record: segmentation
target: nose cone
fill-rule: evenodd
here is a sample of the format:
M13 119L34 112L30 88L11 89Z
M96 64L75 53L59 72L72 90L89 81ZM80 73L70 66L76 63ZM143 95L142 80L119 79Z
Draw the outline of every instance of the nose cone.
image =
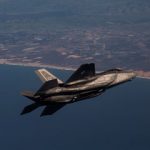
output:
M128 75L129 80L131 80L135 78L137 76L135 72L129 72Z
M129 81L135 78L136 76L137 75L133 72L129 71L124 71L119 73L118 72L116 80L110 85L115 85Z

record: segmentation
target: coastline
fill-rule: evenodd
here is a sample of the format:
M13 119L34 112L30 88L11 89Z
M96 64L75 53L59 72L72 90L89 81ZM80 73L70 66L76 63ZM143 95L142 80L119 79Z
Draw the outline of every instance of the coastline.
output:
M33 63L24 63L18 62L18 63L7 61L9 60L3 59L5 60L0 60L0 65L4 65L17 66L30 67L45 68L55 69L62 70L75 71L76 69L77 68L70 67L66 67L54 65L50 65L42 64L38 62L37 64L37 62ZM141 75L141 71L137 71L133 70L137 75L138 78L149 79L150 81L150 77L144 76ZM97 71L100 72L102 71Z
M6 65L19 66L30 67L45 68L57 69L62 70L66 70L73 71L77 68L70 67L66 67L54 65L48 65L35 62L36 63L26 63L18 62L18 63L7 61L9 60L5 60L1 61L0 59L0 65Z

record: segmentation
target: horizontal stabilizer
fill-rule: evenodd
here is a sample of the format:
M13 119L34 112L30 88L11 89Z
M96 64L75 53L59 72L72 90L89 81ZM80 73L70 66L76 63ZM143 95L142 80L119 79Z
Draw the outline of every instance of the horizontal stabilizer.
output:
M57 79L59 84L63 83L63 81L62 81L55 76L51 73L49 72L45 69L38 69L40 70L36 70L35 72L41 80L42 82L46 82L54 79Z
M95 75L95 64L93 63L89 64L84 64L79 67L72 75L66 82L67 83L72 82L78 80L84 79L86 77L90 77Z
M46 90L56 87L58 87L58 80L57 79L53 79L53 80L48 81L43 84L40 89L36 92L35 96L40 95L40 94L45 92Z
M30 91L25 91L20 94L34 101L36 101L35 97L34 96L35 93Z

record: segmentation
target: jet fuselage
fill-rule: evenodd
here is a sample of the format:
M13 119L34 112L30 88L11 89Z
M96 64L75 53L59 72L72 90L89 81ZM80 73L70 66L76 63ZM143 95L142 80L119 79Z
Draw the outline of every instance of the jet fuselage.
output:
M21 94L35 102L29 105L24 108L21 114L25 114L28 113L41 106L46 106L42 113L41 112L41 116L46 115L51 115L63 107L67 104L90 98L97 96L101 94L106 90L112 87L125 82L132 80L136 75L134 72L130 71L126 71L118 69L113 69L98 73L95 72L95 64L93 63L89 64L84 64L79 67L70 77L66 82L64 82L45 69L40 69L35 72L44 83L37 92L26 91Z
M135 77L135 73L127 71L117 70L119 69L113 69L115 70L111 70L101 73L99 73L92 77L87 77L83 79L70 82L66 84L60 84L60 86L56 87L53 88L43 92L41 95L42 99L44 99L44 101L59 102L72 102L84 99L89 97L90 98L99 95L105 91L107 89L122 83L125 82L126 82L134 78Z

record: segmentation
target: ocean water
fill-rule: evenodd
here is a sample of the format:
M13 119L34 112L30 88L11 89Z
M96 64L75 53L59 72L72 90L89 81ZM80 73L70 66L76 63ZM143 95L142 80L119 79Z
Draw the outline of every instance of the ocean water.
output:
M0 150L29 150L33 149L40 150L58 150L62 149L67 150L84 150L82 149L91 150L142 150L140 149L149 150L150 148L150 80L142 79L136 79L132 81L113 88L107 91L101 96L91 99L68 105L61 109L52 116L39 117L43 107L39 108L33 112L22 116L20 114L23 108L32 102L26 98L23 97L19 94L24 90L31 90L35 91L43 84L34 73L35 68L29 67L24 67L1 65L0 68L0 130ZM49 69L53 73L64 80L72 73L72 72Z

